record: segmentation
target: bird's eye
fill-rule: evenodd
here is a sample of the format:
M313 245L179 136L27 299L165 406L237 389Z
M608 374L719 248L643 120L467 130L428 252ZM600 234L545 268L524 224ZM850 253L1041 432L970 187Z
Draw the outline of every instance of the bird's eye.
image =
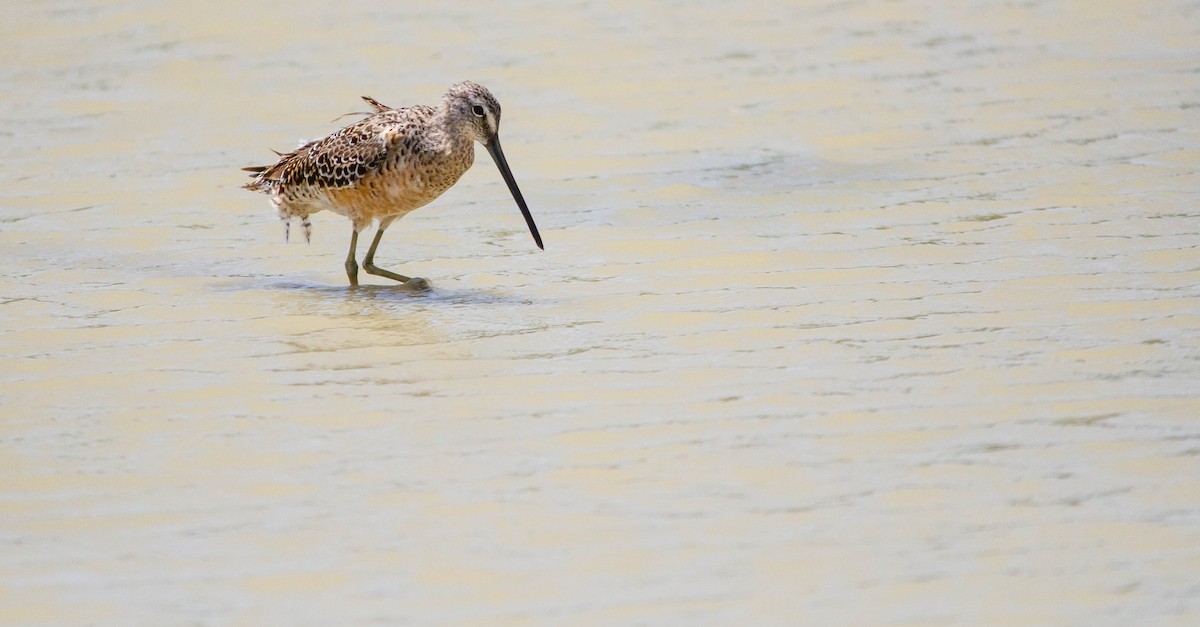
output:
M474 105L472 108L472 112L478 117L482 117L486 114L484 108L480 105Z

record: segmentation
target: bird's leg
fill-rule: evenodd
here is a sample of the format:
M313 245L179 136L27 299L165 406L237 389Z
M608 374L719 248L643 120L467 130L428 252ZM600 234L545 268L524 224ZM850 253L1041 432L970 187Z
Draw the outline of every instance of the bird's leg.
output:
M373 262L373 258L377 248L385 231L385 227L381 227L377 231L370 247L365 257L363 266L365 271L371 274L386 277L403 283L409 281L410 277L405 276L383 269L376 267Z
M381 276L395 280L417 289L428 289L429 286L428 281L422 278L412 278L374 266L373 258L378 245L380 242L386 227L386 225L381 224L364 259L363 266L364 270L371 274Z
M356 245L358 234L358 229L353 230L348 254L345 263L345 267L350 284L353 287L358 286L358 266L355 260Z

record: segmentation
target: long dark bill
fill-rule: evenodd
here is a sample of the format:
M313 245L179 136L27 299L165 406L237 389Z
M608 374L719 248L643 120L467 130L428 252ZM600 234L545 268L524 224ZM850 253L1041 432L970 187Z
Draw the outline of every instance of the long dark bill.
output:
M539 249L544 249L542 240L535 223L507 163L497 136L493 136L485 146L501 173L525 219L533 238Z

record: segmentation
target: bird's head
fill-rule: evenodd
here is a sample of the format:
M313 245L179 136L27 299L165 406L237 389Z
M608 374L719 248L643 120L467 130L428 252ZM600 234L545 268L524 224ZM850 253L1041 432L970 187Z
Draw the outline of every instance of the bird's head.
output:
M471 135L472 139L486 146L497 136L501 114L500 104L487 88L470 81L464 81L451 86L443 100L448 115Z

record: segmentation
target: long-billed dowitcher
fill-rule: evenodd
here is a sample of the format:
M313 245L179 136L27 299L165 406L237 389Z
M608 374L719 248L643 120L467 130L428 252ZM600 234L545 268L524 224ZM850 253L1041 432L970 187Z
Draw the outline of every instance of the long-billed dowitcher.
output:
M358 266L354 258L358 234L377 219L378 229L363 262L364 271L418 288L428 287L427 280L409 277L374 266L374 255L385 230L400 217L433 201L454 184L473 163L475 141L481 142L493 158L522 213L537 246L544 249L539 232L508 165L497 136L502 109L493 95L483 86L466 80L450 87L437 108L421 105L404 108L390 108L367 96L362 97L375 111L368 116L322 139L309 142L281 156L274 165L243 168L255 179L243 187L268 194L287 231L293 218L300 217L307 241L311 236L310 215L326 209L351 219L353 227L345 268L351 285L358 286Z

